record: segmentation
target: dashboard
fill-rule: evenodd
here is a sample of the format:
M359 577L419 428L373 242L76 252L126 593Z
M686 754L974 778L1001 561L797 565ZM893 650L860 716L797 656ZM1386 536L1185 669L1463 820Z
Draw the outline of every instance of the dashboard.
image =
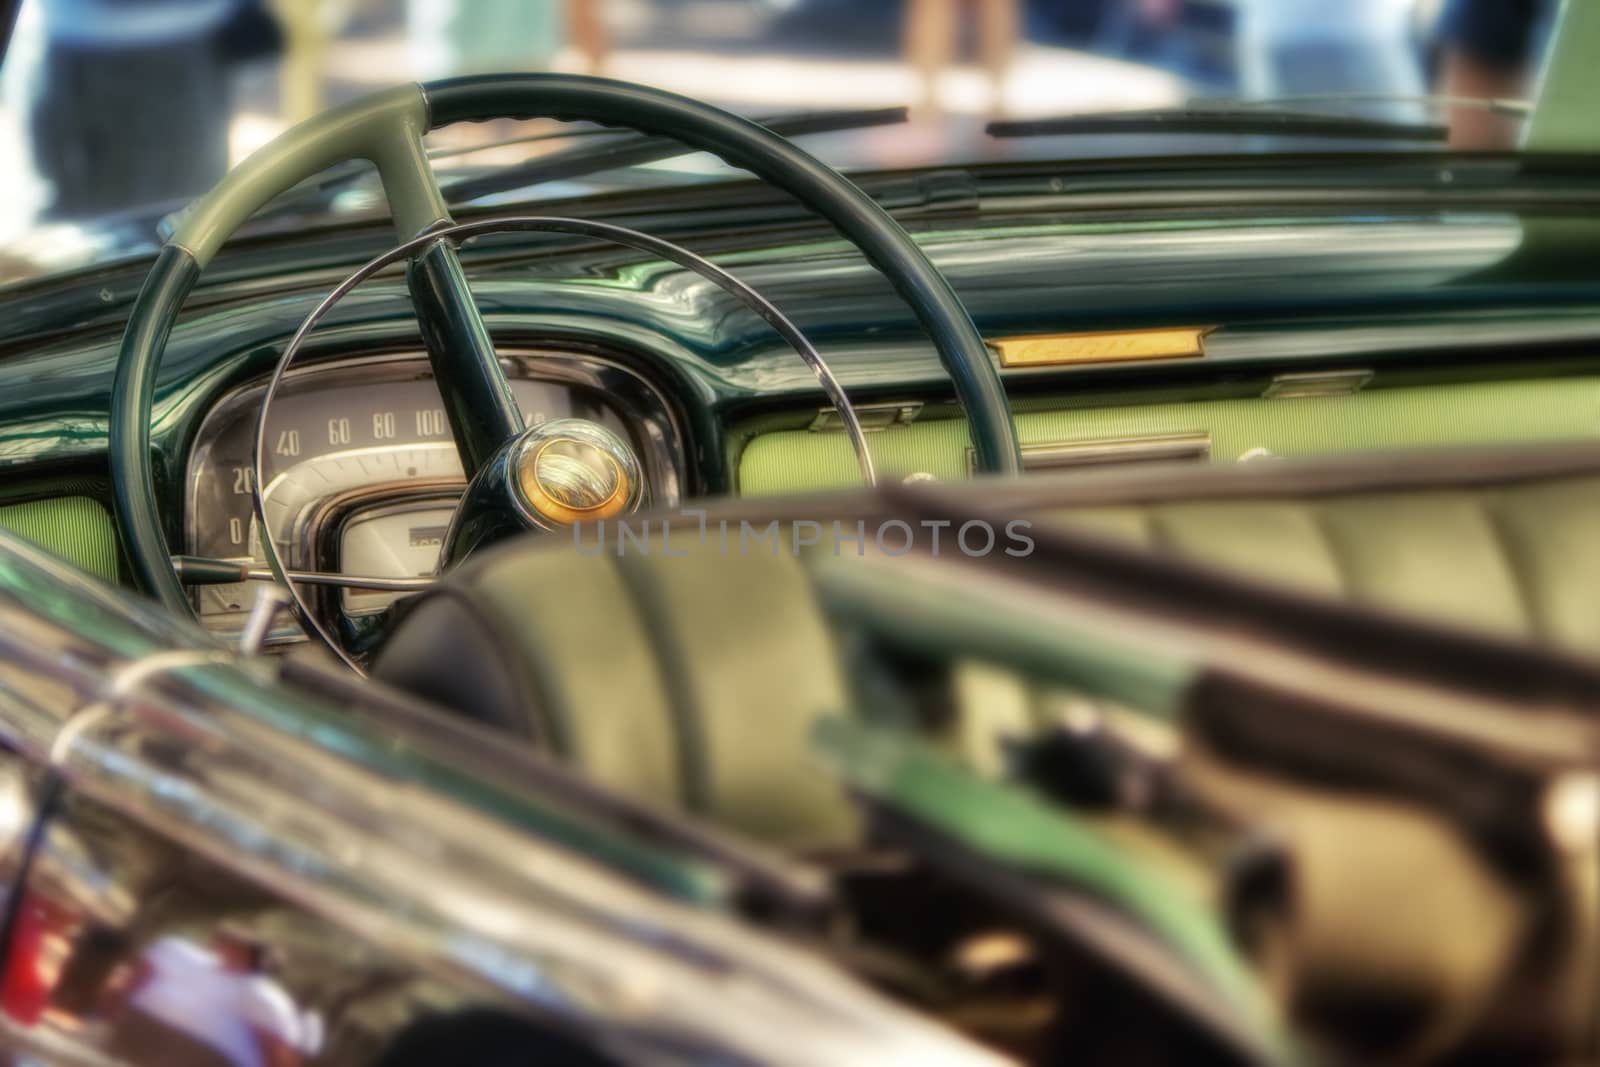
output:
M393 352L322 363L290 372L278 389L269 416L262 494L267 529L257 521L251 497L251 455L264 382L252 382L225 395L203 418L188 464L185 541L191 554L264 567L261 540L268 536L289 568L397 578L431 575L465 477L427 358L421 352ZM630 368L599 356L557 351L524 350L502 354L502 362L522 415L530 426L563 416L588 419L612 429L632 445L644 468L646 504L671 507L680 500L686 460L676 418L662 394ZM355 637L400 594L349 589L317 589L310 598L324 621ZM193 594L197 612L209 628L228 634L240 629L257 590L252 582L197 587ZM281 641L297 636L293 629L274 634Z
M1115 213L1081 231L1062 207L1016 199L999 183L970 218L923 238L982 329L993 336L1170 324L1151 303L1185 308L1191 324L1220 324L1197 359L1005 369L1029 466L1174 449L1222 463L1253 455L1595 436L1600 322L1586 278L1554 291L1540 275L1483 277L1481 270L1523 233L1516 211L1424 211L1396 219L1337 197L1257 219L1188 206L1174 227L1123 226ZM675 506L708 485L749 496L858 485L852 453L810 371L761 319L696 275L590 246L507 242L473 252L468 265L502 342L508 375L529 418L577 412L624 432L641 461L652 506ZM293 567L397 576L425 571L460 479L402 276L371 278L344 332L322 334L309 361L289 373L276 402L266 471L277 546ZM238 246L227 274L205 280L170 337L152 446L175 464L159 467L158 497L173 549L242 563L261 559L246 478L262 366L340 278L386 246L387 233L336 228ZM699 251L736 256L739 273L816 338L851 397L876 407L872 449L882 476L965 477L969 443L940 364L910 312L871 266L776 205L698 192L692 202L646 192L591 205L599 217L626 219L655 212ZM0 465L7 473L0 523L24 523L34 538L111 580L126 583L106 483L106 394L117 370L126 311L146 280L148 262L133 259L99 272L100 302L86 307L81 276L25 288L0 303ZM260 587L192 585L194 605L217 630L236 630ZM353 625L388 603L384 595L303 590L325 610ZM1319 395L1281 387L1279 375L1372 369L1373 379ZM1341 191L1370 178L1370 162L1319 161L1313 169ZM1143 195L1148 171L1095 178ZM1587 176L1555 183L1576 204L1593 194ZM1251 163L1240 180L1264 188Z

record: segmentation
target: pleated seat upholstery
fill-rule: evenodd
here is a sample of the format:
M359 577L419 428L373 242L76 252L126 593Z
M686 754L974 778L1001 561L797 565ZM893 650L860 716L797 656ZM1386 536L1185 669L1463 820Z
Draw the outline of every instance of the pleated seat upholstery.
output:
M841 788L813 759L810 740L818 717L854 712L842 640L823 614L805 557L694 538L692 519L671 552L584 554L569 537L532 538L486 552L421 598L377 662L377 675L554 752L613 789L788 849L834 848L859 842L858 816ZM1568 658L1526 654L1482 634L1600 657L1600 451L1543 450L1118 471L970 486L972 514L1065 526L1201 564L1199 570L1137 559L1077 537L1075 567L1133 566L1151 589L1172 581L1189 625L1206 625L1199 587L1235 606L1214 609L1237 626L1239 602L1279 605L1258 621L1292 629L1295 609L1369 635L1379 628L1407 649L1439 647L1429 638L1560 671L1586 670ZM1423 1054L1488 1034L1506 1050L1574 1047L1592 1016L1581 947L1520 970L1540 923L1588 913L1577 892L1572 909L1506 871L1441 804L1389 788L1352 789L1366 755L1352 752L1333 782L1238 761L1188 732L1173 752L1188 783L1221 805L1268 825L1293 856L1295 896L1283 952L1301 1008L1358 1003L1375 1012L1405 1009L1392 1047ZM1061 726L1063 703L1085 699L981 662L957 660L939 722L921 722L927 740L981 773L1005 776L1020 742ZM760 526L842 518L848 525L896 515L894 496L854 495L727 504L721 517ZM1485 994L1506 985L1533 988L1524 1017ZM1313 595L1282 597L1253 584Z
M808 756L808 736L816 717L844 710L848 697L838 652L806 577L805 562L785 552L722 550L716 540L676 539L672 553L584 554L565 536L505 545L472 562L420 602L377 662L377 675L554 751L610 786L652 802L682 808L786 846L826 845L852 833L850 809ZM1244 577L1461 628L1540 643L1600 659L1600 472L1596 450L1538 449L1479 455L1460 451L1394 459L1345 457L1325 462L1115 472L972 487L985 510L1073 527L1194 560ZM736 504L730 514L760 522L872 513L873 497L857 495ZM989 754L1018 721L999 707L974 710L967 751Z
M1532 640L1600 658L1600 477L1584 475L1534 481L1509 487L1333 493L1295 498L1219 497L1178 502L1051 509L1044 517L1289 587L1453 624Z

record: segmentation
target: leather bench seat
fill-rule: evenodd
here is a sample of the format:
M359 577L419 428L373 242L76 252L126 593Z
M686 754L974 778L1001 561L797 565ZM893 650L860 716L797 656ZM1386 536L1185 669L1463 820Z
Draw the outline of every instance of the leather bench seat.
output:
M858 839L855 809L810 754L815 721L851 709L845 641L826 622L805 558L696 539L692 516L671 551L580 553L568 536L524 540L486 552L419 599L375 664L377 675L558 754L604 785L792 850L846 846ZM1478 694L1464 648L1518 664L1511 672L1538 695L1542 672L1595 674L1578 662L1448 633L1452 627L1600 656L1600 451L1540 450L1113 472L972 486L973 514L1060 524L1203 564L1199 570L1132 558L1144 587L1131 594L1126 574L1102 591L1118 605L1186 595L1181 611L1194 627L1239 625L1240 602L1279 604L1251 620L1281 636L1297 627L1296 611L1362 635L1361 668L1433 670L1456 693ZM1593 1001L1588 954L1592 849L1572 854L1570 893L1559 871L1531 886L1522 865L1514 877L1436 797L1350 783L1369 761L1394 771L1393 753L1345 745L1340 779L1244 761L1188 728L1172 753L1188 785L1243 817L1264 819L1293 857L1294 899L1280 937L1285 1009L1307 1018L1349 1009L1403 1021L1384 1037L1385 1062L1425 1062L1445 1050L1486 1040L1510 1062L1532 1062L1585 1041ZM952 672L954 716L931 740L984 773L1004 773L1012 740L1045 728L1053 699L1079 696L1041 689L991 664L959 661ZM861 494L729 504L710 517L765 523L891 517L893 499ZM1072 566L1091 576L1129 554L1086 538L1064 539ZM1449 779L1448 789L1481 797L1482 779L1423 758L1404 767ZM1523 736L1561 704L1530 707L1529 726L1517 727L1518 698L1505 698L1496 726ZM1570 950L1529 952L1550 922L1571 933ZM1416 633L1439 635L1450 652L1418 666ZM1260 595L1259 585L1313 594L1315 599ZM1445 627L1393 626L1383 616L1427 620ZM1207 596L1167 592L1197 577ZM1490 995L1504 988L1531 989L1524 1001ZM1338 600L1382 611L1345 612Z
M808 756L810 730L819 716L841 712L849 705L837 654L801 564L789 554L720 554L715 543L674 545L684 555L580 554L566 536L489 552L456 573L445 588L421 598L374 664L376 676L553 752L596 781L639 799L703 816L743 833L791 848L823 847L851 839L855 816L837 786Z
M601 782L646 800L689 810L784 846L826 845L849 835L853 822L848 805L808 757L809 730L818 716L844 711L848 702L838 654L800 563L786 553L722 551L716 540L675 539L671 557L662 552L586 555L565 536L523 540L475 559L419 602L376 662L376 675L558 753ZM1215 467L1115 471L972 487L988 511L1069 524L1267 582L1600 657L1600 451L1542 448ZM874 497L859 493L783 501L731 502L722 513L758 521L873 514ZM993 743L990 736L964 745L974 753ZM999 714L974 728L987 736Z

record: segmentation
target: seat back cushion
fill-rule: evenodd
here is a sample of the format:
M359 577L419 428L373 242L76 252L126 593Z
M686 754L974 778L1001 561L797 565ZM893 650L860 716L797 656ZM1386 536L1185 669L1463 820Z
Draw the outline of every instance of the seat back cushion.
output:
M377 677L506 727L551 749L594 779L637 798L709 817L726 826L790 848L827 847L853 837L854 813L838 785L809 756L809 731L817 718L844 710L847 700L835 651L801 564L788 553L720 551L718 544L674 539L668 555L664 546L575 550L568 538L527 539L482 556L418 602L373 666ZM472 642L442 635L475 634Z
M1600 477L1584 475L1505 486L1329 493L1263 498L1258 495L1047 508L1043 517L1271 582L1452 625L1531 640L1592 657L1600 655Z

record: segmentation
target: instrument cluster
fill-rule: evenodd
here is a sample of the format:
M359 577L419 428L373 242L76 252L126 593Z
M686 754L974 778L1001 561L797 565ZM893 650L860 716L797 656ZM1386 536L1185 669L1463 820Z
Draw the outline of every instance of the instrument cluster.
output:
M197 555L264 567L261 540L269 535L291 569L402 578L432 575L464 478L448 420L424 354L398 353L319 364L291 372L280 386L269 414L262 494L267 529L257 521L252 502L252 448L263 385L250 384L225 396L204 419L189 458L186 509L186 551ZM604 425L630 444L642 462L647 504L672 507L679 499L684 455L671 410L660 393L633 371L600 357L562 352L528 351L501 356L518 405L529 426L573 416ZM257 591L255 582L200 586L193 593L197 610L208 627L225 633L239 630ZM349 632L385 610L398 593L331 588L314 592L324 618ZM297 630L277 634L292 639Z

